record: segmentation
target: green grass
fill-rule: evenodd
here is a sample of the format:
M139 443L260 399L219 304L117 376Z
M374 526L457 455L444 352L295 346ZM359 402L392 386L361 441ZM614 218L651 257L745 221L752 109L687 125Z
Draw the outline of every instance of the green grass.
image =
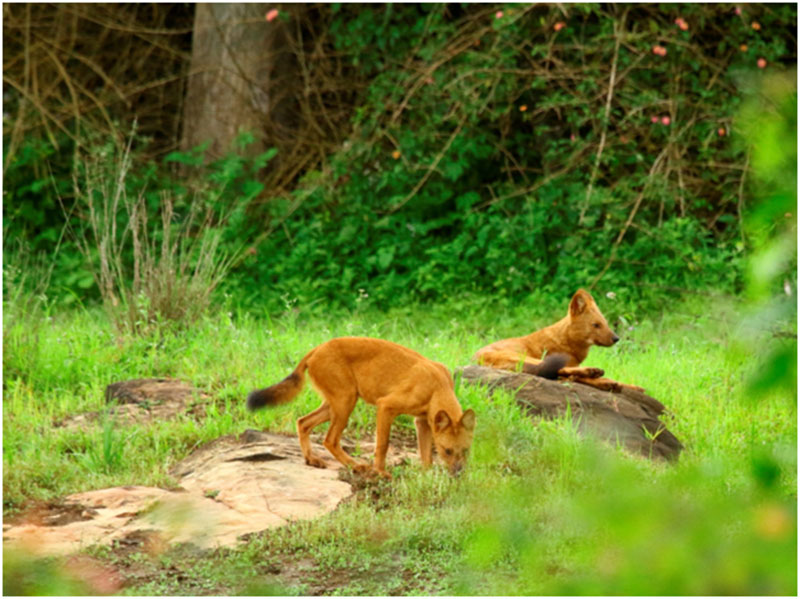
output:
M101 558L141 573L124 592L132 594L529 594L794 594L796 590L796 399L774 393L758 400L748 397L747 381L756 371L771 331L744 328L745 309L734 301L692 301L659 315L645 316L603 300L601 306L623 339L615 348L593 348L586 364L603 367L611 378L642 385L672 411L667 426L687 447L676 465L653 463L578 437L569 421L531 423L504 394L488 400L479 389L462 386L458 392L463 407L476 410L479 424L467 473L455 481L439 470L424 471L416 464L394 469L394 481L372 483L328 516L256 535L240 548L200 555L179 547L157 557L119 555L96 549ZM377 313L367 311L325 316L292 311L277 319L261 314L219 312L182 333L117 341L106 319L93 309L53 315L40 308L25 314L11 305L4 311L4 513L10 515L35 499L50 500L73 492L122 484L172 485L167 469L199 443L254 427L293 432L295 419L315 408L320 400L309 389L290 405L255 413L245 412L244 399L250 390L280 381L310 348L336 335L368 335L401 343L453 368L468 363L473 352L488 341L529 332L561 316L562 307L530 304L515 311L497 308L488 300ZM167 375L189 381L213 395L214 407L202 422L189 418L121 429L108 419L85 433L54 428L53 423L71 414L104 409L104 386L121 379ZM374 409L359 405L345 434L356 439L373 431ZM401 418L396 425L413 429L410 418Z

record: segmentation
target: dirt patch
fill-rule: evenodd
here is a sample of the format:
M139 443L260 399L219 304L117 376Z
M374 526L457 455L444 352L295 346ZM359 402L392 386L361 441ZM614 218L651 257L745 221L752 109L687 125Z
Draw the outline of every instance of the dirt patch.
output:
M4 526L32 525L41 526L61 526L75 522L90 520L96 515L94 511L79 505L61 502L33 502L24 511L4 520Z

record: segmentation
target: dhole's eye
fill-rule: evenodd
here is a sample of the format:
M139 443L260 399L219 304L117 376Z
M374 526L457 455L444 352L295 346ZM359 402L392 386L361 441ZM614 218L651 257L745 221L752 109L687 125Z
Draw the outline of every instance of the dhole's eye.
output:
M446 455L452 455L453 451L452 449L448 448L445 451Z
M596 328L600 328L601 327L600 323L594 323L594 325L592 325Z

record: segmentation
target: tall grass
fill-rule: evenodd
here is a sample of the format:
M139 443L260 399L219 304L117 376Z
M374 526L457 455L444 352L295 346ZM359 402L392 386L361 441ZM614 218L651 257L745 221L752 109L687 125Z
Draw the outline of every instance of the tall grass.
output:
M164 324L182 325L196 321L208 308L212 293L229 271L238 253L226 256L221 249L222 230L219 225L226 215L219 215L215 207L199 194L178 208L170 191L149 194L143 185L133 194L127 190L133 162L131 151L132 137L124 147L104 146L87 154L74 178L75 205L68 210L77 213L77 219L68 218L68 222L83 223L70 229L100 291L107 314L120 333L138 333Z

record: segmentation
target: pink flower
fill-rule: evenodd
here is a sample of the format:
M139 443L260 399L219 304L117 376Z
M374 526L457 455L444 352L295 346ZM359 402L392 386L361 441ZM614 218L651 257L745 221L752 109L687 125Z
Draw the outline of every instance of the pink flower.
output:
M268 22L272 21L279 16L279 10L277 9L271 9L266 13L266 17L265 17Z
M651 116L651 121L653 124L658 123L659 119L657 116Z
M737 6L734 11L736 15L741 15L742 12L740 7L738 6Z
M670 124L671 120L669 116L663 116L661 119L661 123L666 126L667 126Z
M662 46L658 45L653 45L652 50L653 54L655 54L659 56L666 56L667 52L666 48Z
M570 135L570 138L571 142L575 142L576 138L575 134L574 133Z
M762 69L764 69L767 65L767 63L766 59L762 58L759 58L757 61L757 66Z
M718 136L723 137L726 135L726 131L724 127L721 127L717 129Z
M564 28L567 25L563 22L556 22L553 27L556 32L557 32Z
M680 29L684 31L688 30L689 27L687 23L683 18L679 17L675 19L675 24L679 26Z
M495 18L497 19L501 19L504 15L503 11L500 10L495 13Z

